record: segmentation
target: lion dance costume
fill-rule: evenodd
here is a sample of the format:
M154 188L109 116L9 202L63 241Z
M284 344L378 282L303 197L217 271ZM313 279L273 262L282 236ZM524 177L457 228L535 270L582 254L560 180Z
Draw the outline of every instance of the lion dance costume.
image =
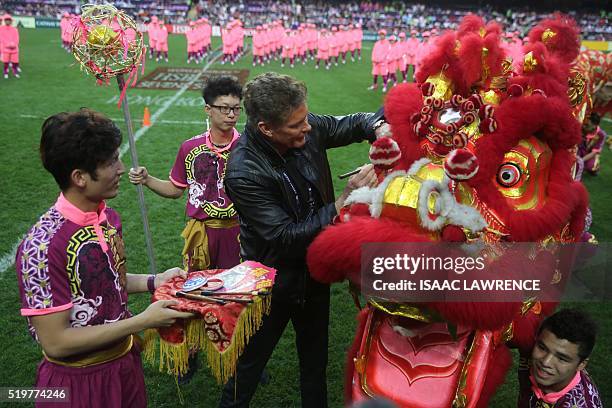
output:
M502 46L500 26L472 15L465 17L457 31L440 36L416 74L416 84L402 84L391 90L384 104L388 127L371 147L370 156L380 180L377 188L353 191L339 217L339 222L323 231L309 248L308 263L314 278L329 283L348 279L354 288L360 286L360 245L367 242L482 242L493 245L505 242L531 242L542 246L550 242L574 242L582 235L589 198L583 185L572 179L576 145L581 141L580 124L568 97L571 64L579 52L578 29L572 21L560 16L542 22L530 32L531 42L524 49L523 61L509 61ZM543 314L550 313L555 306L532 299L524 302L456 303L385 303L369 298L367 306L360 312L358 330L348 357L346 383L347 403L374 396L386 397L403 407L485 407L511 366L509 347L516 347L525 355L532 349L535 331ZM452 324L457 333L449 333Z

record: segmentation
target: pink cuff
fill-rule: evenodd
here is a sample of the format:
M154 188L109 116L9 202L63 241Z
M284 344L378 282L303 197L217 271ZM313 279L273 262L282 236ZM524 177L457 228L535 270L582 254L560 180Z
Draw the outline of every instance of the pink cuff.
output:
M188 185L183 183L181 183L173 179L172 176L169 176L169 178L170 182L176 186L176 187L183 188L183 189L188 187Z
M37 309L25 308L20 309L21 316L34 316L45 315L59 312L67 310L73 307L72 301L70 303L59 306L41 309Z

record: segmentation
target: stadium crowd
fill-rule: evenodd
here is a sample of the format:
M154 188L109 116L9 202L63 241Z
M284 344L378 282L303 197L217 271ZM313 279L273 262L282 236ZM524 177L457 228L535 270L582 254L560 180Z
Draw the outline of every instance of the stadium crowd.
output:
M365 31L376 31L381 28L389 30L416 29L420 31L453 29L464 15L470 12L480 15L488 21L497 20L509 31L518 31L523 35L533 23L543 18L548 13L531 10L526 8L499 10L492 7L448 8L422 4L408 4L396 1L358 2L328 2L304 0L299 2L253 0L221 1L203 0L192 0L190 5L177 0L119 0L114 4L146 22L154 15L170 23L182 24L201 17L206 17L214 24L225 26L231 19L239 17L247 28L253 28L273 20L282 20L286 28L296 28L301 23L307 22L316 24L319 28L359 23ZM64 12L73 13L78 12L80 2L73 0L66 0L50 2L41 0L8 0L3 3L4 12L20 15L60 18ZM569 11L583 30L583 38L590 40L612 40L611 12L607 11Z

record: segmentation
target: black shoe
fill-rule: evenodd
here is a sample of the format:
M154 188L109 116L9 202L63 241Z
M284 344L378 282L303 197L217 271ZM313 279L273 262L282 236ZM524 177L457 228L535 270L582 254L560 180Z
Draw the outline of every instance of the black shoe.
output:
M186 385L190 382L194 375L197 371L199 367L199 362L198 358L197 354L190 355L188 361L188 370L184 375L179 375L177 380L179 385Z

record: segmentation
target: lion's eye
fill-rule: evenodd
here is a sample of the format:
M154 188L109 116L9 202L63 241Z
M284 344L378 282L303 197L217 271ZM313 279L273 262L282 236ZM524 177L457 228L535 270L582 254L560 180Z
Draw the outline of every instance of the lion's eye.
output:
M519 167L515 164L511 163L505 163L500 166L497 176L497 180L502 186L507 187L511 187L515 185L519 181L521 177L521 171Z

